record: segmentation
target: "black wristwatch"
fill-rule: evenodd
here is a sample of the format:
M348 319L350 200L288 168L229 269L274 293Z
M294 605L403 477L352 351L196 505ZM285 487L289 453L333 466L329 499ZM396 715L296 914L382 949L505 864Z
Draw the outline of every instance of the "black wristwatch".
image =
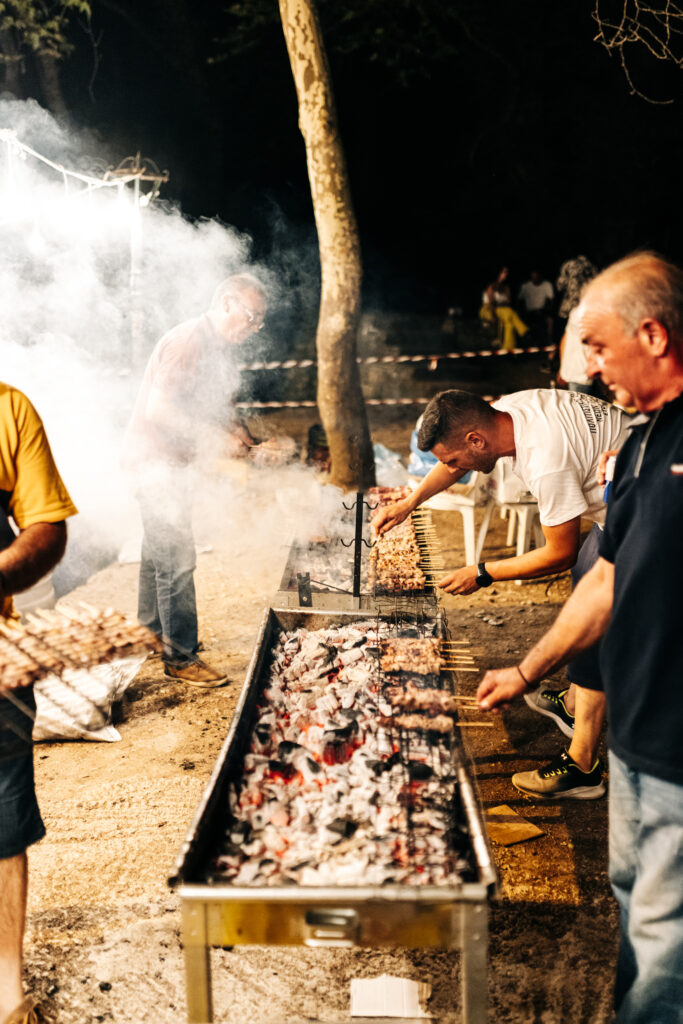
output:
M479 587L489 587L494 581L490 574L486 571L485 564L483 561L478 564L478 573L476 577L476 582Z

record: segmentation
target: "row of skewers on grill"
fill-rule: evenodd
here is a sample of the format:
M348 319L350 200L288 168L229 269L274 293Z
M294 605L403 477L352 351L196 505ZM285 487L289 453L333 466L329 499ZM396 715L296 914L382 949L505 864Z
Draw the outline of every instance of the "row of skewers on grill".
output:
M460 726L490 726L490 723L460 721L460 714L467 710L476 710L478 706L477 697L452 694L437 685L442 669L454 669L477 672L471 655L466 653L467 641L446 641L435 638L417 638L395 637L380 642L379 668L384 674L382 681L383 698L391 706L391 713L380 716L380 724L385 728L428 731L446 734L454 732L456 717Z
M25 622L0 621L0 685L8 689L28 686L51 674L60 676L68 670L89 668L108 661L161 650L161 642L155 634L113 609L101 611L81 601L76 607L68 606L27 614Z
M428 586L433 586L445 570L435 550L435 535L429 511L419 508L389 532L379 536L372 530L372 546L369 558L369 584L374 591L391 594L422 592ZM409 487L387 488L370 488L370 495L376 509L405 499L411 492Z

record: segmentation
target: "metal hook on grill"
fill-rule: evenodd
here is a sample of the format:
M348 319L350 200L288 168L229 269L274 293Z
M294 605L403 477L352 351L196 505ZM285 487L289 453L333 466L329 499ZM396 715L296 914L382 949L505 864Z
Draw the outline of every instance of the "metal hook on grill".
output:
M379 502L373 505L366 501L362 496L362 492L357 492L357 497L355 502L350 506L346 505L346 503L342 501L342 505L345 510L351 511L358 507L359 504L367 508L372 511L379 507Z

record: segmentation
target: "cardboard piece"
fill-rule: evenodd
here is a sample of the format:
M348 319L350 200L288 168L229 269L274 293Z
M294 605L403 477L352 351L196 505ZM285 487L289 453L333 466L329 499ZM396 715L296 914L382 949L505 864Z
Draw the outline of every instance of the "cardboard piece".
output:
M518 814L509 805L501 805L487 809L485 813L485 823L488 835L492 841L501 845L512 845L544 834L542 830Z
M382 975L376 978L358 978L351 981L351 1017L431 1019L432 1015L425 1012L422 1008L431 995L431 984L386 975Z

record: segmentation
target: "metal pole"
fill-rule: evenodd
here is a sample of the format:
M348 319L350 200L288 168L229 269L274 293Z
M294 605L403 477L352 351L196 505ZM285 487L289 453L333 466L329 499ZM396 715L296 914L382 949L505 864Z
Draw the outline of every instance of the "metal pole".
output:
M353 594L354 598L360 598L361 574L361 565L363 541L363 515L364 505L362 492L356 492L356 523L354 553Z

